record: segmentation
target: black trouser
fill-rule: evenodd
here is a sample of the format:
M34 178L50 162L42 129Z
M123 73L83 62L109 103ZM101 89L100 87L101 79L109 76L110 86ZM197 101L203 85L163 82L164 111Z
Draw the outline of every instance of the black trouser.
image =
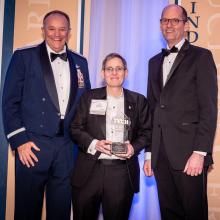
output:
M73 155L72 142L67 138L61 136L52 138L33 135L29 134L32 141L40 148L39 153L33 150L38 159L38 163L33 167L28 168L21 163L16 152L16 159L15 204L15 220L41 220L42 208L44 193L46 193L46 212L47 220L70 220L71 199L71 195L70 174L73 163Z
M160 152L159 155L156 168L154 172L157 184L158 192L161 214L161 220L208 220L208 215L207 192L207 168L204 169L201 175L197 176L190 176L186 174L181 170L175 170L171 167L166 154L164 147L163 141L161 140Z
M112 162L107 160L99 160L89 178L87 182L83 187L79 188L73 187L73 210L74 220L97 220L100 208L100 204L102 204L102 208L103 214L105 220L126 220L128 219L134 193L132 189L130 184L127 166L125 161L116 161L112 160L113 164Z

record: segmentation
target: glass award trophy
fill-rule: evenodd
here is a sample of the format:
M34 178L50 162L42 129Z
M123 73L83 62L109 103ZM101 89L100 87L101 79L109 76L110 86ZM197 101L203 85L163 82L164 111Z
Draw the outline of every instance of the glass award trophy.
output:
M123 113L119 112L116 116L112 118L111 122L112 128L112 139L113 141L111 145L111 153L114 154L126 154L127 152L127 144L124 142L128 141L128 133L130 126L131 122L129 117L128 117Z

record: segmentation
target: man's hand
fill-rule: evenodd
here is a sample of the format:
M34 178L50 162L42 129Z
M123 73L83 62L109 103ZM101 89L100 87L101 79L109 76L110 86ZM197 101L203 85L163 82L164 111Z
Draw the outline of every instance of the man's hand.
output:
M204 162L204 156L200 154L193 152L189 159L188 160L186 164L183 172L187 174L187 175L196 176L200 175L202 173Z
M152 176L153 176L153 170L151 168L151 160L145 160L143 168L145 175L149 177Z
M132 157L134 154L134 149L132 145L131 145L129 141L124 142L126 143L127 147L127 153L125 154L115 154L115 156L122 158L128 158L128 159Z
M29 166L34 166L36 161L37 163L38 161L38 159L34 153L33 153L31 148L32 148L37 151L41 151L40 150L33 142L28 142L18 147L17 149L19 156L20 161L29 168L31 167Z
M110 151L110 146L111 142L106 140L101 140L97 142L95 147L96 149L96 150L108 155L112 155Z

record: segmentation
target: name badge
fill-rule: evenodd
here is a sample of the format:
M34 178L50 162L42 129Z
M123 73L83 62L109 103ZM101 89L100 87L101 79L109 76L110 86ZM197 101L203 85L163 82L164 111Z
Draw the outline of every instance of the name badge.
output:
M107 100L102 100L92 99L91 101L90 110L90 114L99 115L105 115L107 107Z

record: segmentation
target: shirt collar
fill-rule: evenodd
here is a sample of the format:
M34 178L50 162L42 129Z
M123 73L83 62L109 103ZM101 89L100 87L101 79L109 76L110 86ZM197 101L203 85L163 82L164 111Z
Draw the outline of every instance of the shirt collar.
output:
M46 46L49 57L50 57L50 53L56 53L58 52L56 52L50 48L50 47L46 42ZM66 52L66 45L65 44L63 50L60 51L60 52L57 53L59 54Z
M183 38L180 42L175 45L174 46L179 49L177 50L179 51L183 45L185 41L185 38ZM167 45L167 49L170 49L172 48L168 48L170 47Z
M117 97L115 97L108 94L108 91L107 94L107 99L115 99L116 100L124 98L124 91L122 87L121 94ZM107 91L107 86L106 89Z

